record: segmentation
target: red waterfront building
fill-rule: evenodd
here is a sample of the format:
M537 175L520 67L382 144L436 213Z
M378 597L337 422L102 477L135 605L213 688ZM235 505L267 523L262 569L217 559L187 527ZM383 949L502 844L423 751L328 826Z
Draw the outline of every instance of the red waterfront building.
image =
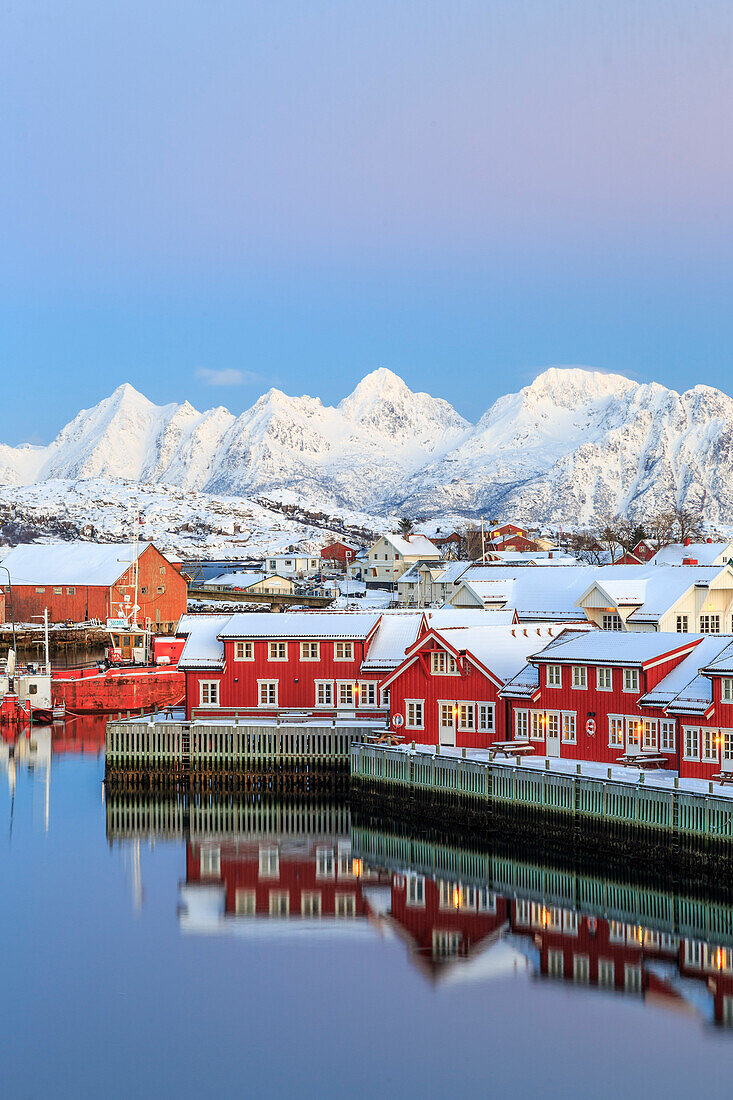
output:
M137 623L159 633L173 633L186 610L187 582L178 569L151 543L99 544L77 541L18 546L5 556L1 565L9 571L12 588L12 613L16 622L32 622L42 617L46 608L51 622L119 619L132 623L136 595L138 604ZM0 576L3 594L8 589L7 575ZM10 613L9 592L6 596L6 611Z

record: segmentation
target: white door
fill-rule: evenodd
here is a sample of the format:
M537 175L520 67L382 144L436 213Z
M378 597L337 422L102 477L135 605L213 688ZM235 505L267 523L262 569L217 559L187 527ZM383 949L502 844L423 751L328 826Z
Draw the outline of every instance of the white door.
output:
M733 729L724 729L720 731L722 739L721 748L721 770L727 772L733 772Z
M559 712L548 712L546 716L546 755L549 757L560 757L560 719L561 717Z
M439 702L439 744L442 746L455 746L456 742L455 728L454 705L452 702Z
M641 754L642 748L642 723L640 719L627 718L625 721L626 745L626 754L629 756Z

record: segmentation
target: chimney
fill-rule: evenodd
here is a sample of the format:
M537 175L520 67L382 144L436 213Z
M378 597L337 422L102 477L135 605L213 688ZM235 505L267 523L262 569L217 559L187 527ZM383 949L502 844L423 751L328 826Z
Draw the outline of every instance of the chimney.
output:
M686 537L683 541L684 546L689 546L691 543L691 539L690 537Z
M708 544L712 544L713 540L712 537L708 537L706 540L706 541Z
M690 557L686 557L682 559L682 564L690 566L690 565L694 565L694 566L698 565L698 560Z

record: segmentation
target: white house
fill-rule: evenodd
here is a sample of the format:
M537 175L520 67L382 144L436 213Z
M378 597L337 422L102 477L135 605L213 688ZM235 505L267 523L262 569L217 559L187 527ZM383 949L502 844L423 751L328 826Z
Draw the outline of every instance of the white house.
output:
M675 565L692 564L702 566L720 566L733 562L733 541L715 542L711 541L699 543L672 544L659 549L652 560L654 565Z
M441 551L425 536L421 534L401 535L389 534L381 537L367 552L367 567L363 579L369 582L394 583L405 573L410 566L420 561L441 561Z
M284 575L299 575L306 576L319 574L323 566L323 561L320 555L308 555L296 552L289 554L283 554L268 556L265 561L265 570L269 573Z
M421 561L409 567L402 575L397 583L398 605L408 607L425 607L433 605L439 606L446 602L455 592L464 574L475 564L469 561L447 561L441 562Z

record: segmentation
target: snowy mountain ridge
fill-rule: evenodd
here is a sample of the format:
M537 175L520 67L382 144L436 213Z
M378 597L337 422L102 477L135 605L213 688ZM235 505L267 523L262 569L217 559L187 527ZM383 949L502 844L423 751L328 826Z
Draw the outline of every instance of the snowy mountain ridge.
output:
M672 504L703 505L708 519L733 523L733 400L721 391L701 385L681 394L656 383L641 384L621 375L583 369L553 367L518 392L499 398L473 426L445 400L411 391L399 376L383 368L369 374L336 406L325 406L318 397L293 397L272 388L238 417L221 406L201 413L188 402L156 406L127 383L91 409L81 411L47 447L0 445L0 486L25 486L59 479L120 478L132 483L251 498L256 495L328 509L350 509L374 515L403 511L430 516L451 513L513 517L529 522L581 523L603 514L622 513L640 517Z

